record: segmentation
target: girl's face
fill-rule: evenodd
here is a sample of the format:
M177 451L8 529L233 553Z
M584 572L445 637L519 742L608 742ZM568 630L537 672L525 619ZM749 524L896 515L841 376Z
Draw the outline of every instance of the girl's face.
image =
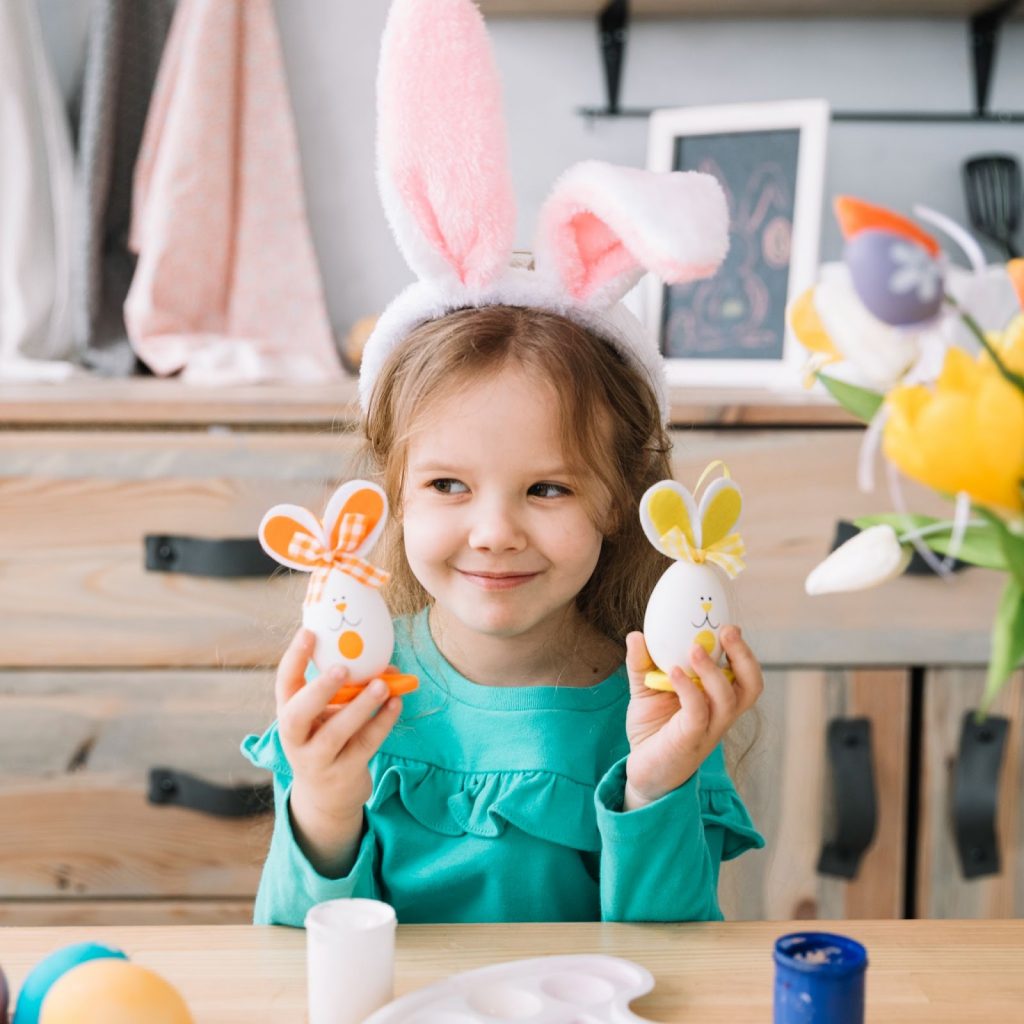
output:
M551 387L513 364L487 379L434 404L409 445L403 505L404 548L413 573L436 602L436 614L466 639L479 636L546 639L551 628L561 623L596 566L603 537L587 513L565 462L558 434L558 397Z

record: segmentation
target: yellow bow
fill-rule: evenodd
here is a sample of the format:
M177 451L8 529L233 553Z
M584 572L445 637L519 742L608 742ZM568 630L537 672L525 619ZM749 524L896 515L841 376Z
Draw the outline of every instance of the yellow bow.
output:
M732 533L704 548L698 548L691 545L682 531L676 525L661 537L666 549L680 559L689 561L695 564L703 564L708 561L715 563L725 571L730 578L734 578L746 567L742 557L746 554L745 544L738 533Z

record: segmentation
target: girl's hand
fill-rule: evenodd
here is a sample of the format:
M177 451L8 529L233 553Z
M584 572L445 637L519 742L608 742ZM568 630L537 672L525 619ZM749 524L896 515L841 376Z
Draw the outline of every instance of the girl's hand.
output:
M627 711L626 728L631 750L626 767L625 811L649 804L688 781L737 719L757 701L764 687L760 665L736 626L723 626L719 636L736 679L733 684L700 646L694 645L689 655L703 689L676 666L669 676L674 692L656 691L644 684L645 672L656 667L649 655L642 632L628 634L626 662L632 696Z
M305 669L315 645L314 634L304 629L297 632L279 665L275 686L279 735L294 776L289 805L294 834L309 859L324 874L343 875L351 865L362 834L363 806L373 791L368 765L399 717L402 706L401 697L388 698L388 687L382 680L374 680L347 705L329 705L331 698L348 678L345 668L335 667L308 684L304 680Z

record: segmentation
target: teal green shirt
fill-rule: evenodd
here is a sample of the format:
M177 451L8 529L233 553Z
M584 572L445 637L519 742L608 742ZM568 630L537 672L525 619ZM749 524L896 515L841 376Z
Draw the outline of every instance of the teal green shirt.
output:
M406 696L401 717L370 766L374 790L365 808L365 832L352 870L343 878L323 878L303 855L291 830L287 801L293 777L274 724L262 737L248 736L241 748L250 761L273 772L276 820L255 906L255 923L300 926L314 904L335 898L370 897L391 903L401 923L548 921L678 921L722 919L716 893L720 863L763 844L727 773L718 747L689 781L654 803L627 813L622 810L628 743L624 728L629 692L625 666L592 687L520 686L504 688L478 685L457 673L434 645L424 612L412 619L396 621L396 646L392 661L400 671L419 676L420 689Z

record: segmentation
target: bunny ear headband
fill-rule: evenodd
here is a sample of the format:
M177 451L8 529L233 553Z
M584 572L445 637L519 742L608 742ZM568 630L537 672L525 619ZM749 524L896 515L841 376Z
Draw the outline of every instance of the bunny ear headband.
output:
M734 530L742 510L742 495L723 463L717 461L708 465L700 477L693 493L673 480L659 481L646 491L640 502L640 516L644 532L653 546L671 559L701 564L710 561L722 568L732 579L745 568L743 557L746 552L742 538ZM724 474L707 485L698 504L694 496L710 472L720 466Z
M306 604L315 602L331 569L336 568L361 583L378 588L388 581L389 574L360 557L372 548L384 527L388 509L386 496L380 487L368 481L352 480L339 487L330 498L322 521L305 508L289 504L276 505L267 512L260 524L258 535L262 548L275 560L292 569L313 573L306 599Z
M637 320L618 300L649 270L668 283L683 283L713 275L728 250L728 209L722 188L712 176L695 172L657 173L595 161L578 162L561 176L543 206L534 248L535 270L511 266L516 220L497 70L482 17L472 0L393 0L383 38L378 77L377 174L382 203L401 252L419 279L391 301L364 347L359 386L361 406L366 410L377 377L390 352L417 326L460 308L502 305L539 308L569 318L608 342L652 383L664 422L669 418L662 357Z

